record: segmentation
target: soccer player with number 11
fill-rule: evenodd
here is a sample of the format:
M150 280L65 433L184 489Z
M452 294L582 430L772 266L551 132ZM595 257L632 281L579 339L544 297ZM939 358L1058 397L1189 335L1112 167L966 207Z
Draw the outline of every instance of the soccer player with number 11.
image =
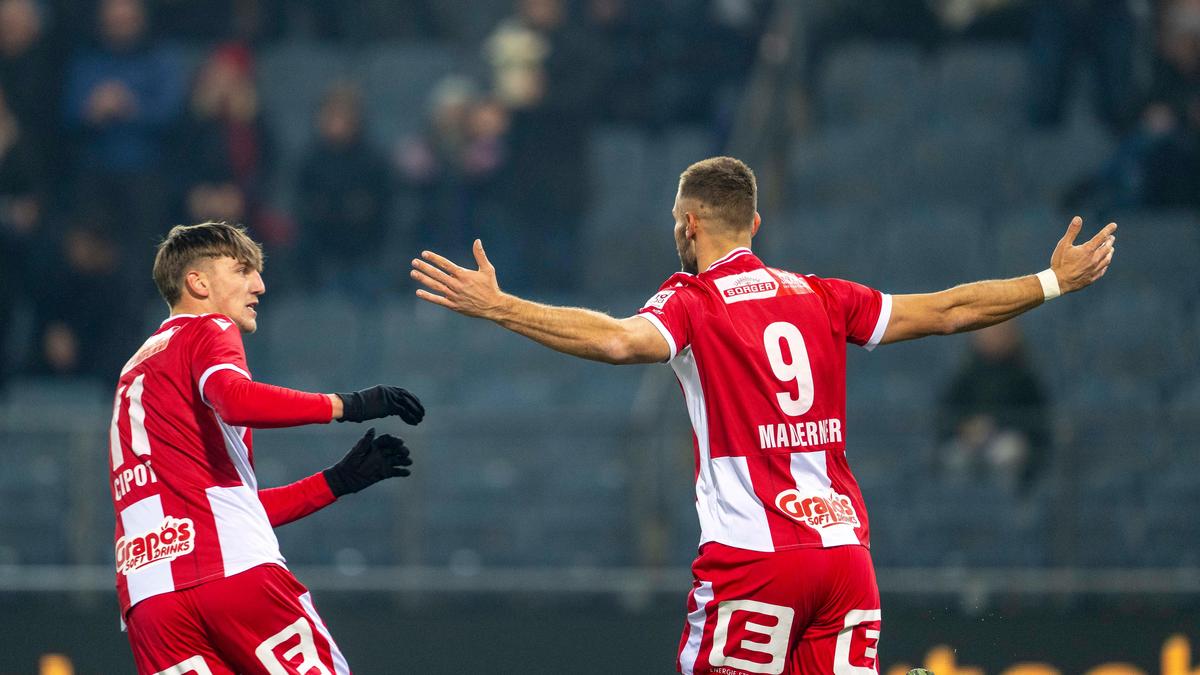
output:
M1116 224L1109 224L1083 245L1073 245L1083 220L1073 219L1043 272L1018 278L970 283L935 293L894 296L848 281L799 274L767 266L749 248L760 226L754 173L736 158L718 157L695 163L682 173L673 212L675 241L684 270L668 279L637 315L622 320L584 309L541 305L502 292L480 240L473 247L478 269L466 269L428 250L412 264L420 298L469 316L484 318L565 354L615 364L668 362L679 378L694 432L696 506L703 533L676 667L683 673L823 675L876 673L882 609L869 548L869 526L863 500L847 461L845 413L845 344L851 343L870 350L881 344L978 329L1007 320L1064 293L1080 290L1104 274L1113 258Z
M349 675L349 667L317 613L308 590L288 571L273 530L386 478L409 475L409 452L401 439L369 430L338 464L287 486L260 489L254 472L251 429L376 419L396 415L409 424L419 424L425 412L417 398L399 387L378 386L346 394L306 393L252 381L240 335L256 331L259 299L264 292L261 249L241 228L221 223L174 227L159 247L154 266L154 280L171 313L125 365L118 382L110 431L111 481L116 519L115 543L118 597L139 675L261 675L300 674Z

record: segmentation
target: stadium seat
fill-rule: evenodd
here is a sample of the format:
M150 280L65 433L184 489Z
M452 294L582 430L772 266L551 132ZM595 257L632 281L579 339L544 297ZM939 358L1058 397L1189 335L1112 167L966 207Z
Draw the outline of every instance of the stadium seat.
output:
M1028 106L1027 50L1017 45L977 44L951 48L942 53L935 64L936 72L930 103L934 113L933 118L939 123L958 123L965 119L985 120L992 125L1015 126L1023 123Z
M983 242L984 216L979 210L951 205L942 206L932 205L909 210L899 210L882 214L880 221L885 253L880 261L882 282L887 284L887 291L896 293L937 291L958 284L983 278L986 274L983 258Z
M334 82L345 81L351 76L351 61L347 52L331 46L309 43L298 42L281 44L264 49L259 55L257 67L257 81L266 120L278 144L279 152L275 173L280 182L280 190L286 204L291 179L303 153L314 135L314 119L321 99Z
M421 133L426 129L430 108L430 95L441 79L456 72L458 64L455 54L447 47L432 43L422 44L387 44L371 47L360 54L353 65L354 79L362 83L363 91L367 94L364 100L368 133L375 146L386 149L391 148L404 137Z
M826 127L845 127L865 124L899 126L913 122L923 113L931 85L920 51L914 46L855 43L842 47L829 56L821 72L816 95L822 124Z

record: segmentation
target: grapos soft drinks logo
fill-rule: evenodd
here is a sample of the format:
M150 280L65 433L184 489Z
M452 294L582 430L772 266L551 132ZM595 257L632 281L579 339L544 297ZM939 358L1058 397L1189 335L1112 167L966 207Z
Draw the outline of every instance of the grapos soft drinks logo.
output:
M136 536L122 536L115 544L117 572L121 574L128 574L155 564L174 559L192 552L194 548L194 528L193 521L187 518L179 519L167 516L156 529Z
M847 496L831 491L827 494L806 496L796 489L789 489L779 493L775 501L777 508L796 520L816 529L823 529L834 525L847 524L858 528L860 523L853 505Z

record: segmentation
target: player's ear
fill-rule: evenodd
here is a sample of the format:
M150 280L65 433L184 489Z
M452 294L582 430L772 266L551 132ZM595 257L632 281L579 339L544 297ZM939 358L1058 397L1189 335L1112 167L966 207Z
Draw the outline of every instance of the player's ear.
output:
M752 224L751 231L751 237L755 236L759 230L761 225L761 216L756 210Z
M194 297L199 298L207 298L211 291L209 279L203 271L198 269L190 269L185 274L184 283L184 287L187 292Z
M700 218L694 213L689 211L685 213L685 234L688 239L694 239L696 235Z

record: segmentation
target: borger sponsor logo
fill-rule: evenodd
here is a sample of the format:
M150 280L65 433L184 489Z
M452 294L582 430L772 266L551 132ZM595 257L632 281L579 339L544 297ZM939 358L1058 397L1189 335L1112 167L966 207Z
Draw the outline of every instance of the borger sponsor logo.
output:
M858 527L860 523L853 505L848 497L831 490L825 495L817 495L805 496L796 489L789 489L778 494L775 501L777 508L796 520L814 529L821 529L836 525L847 524Z
M195 533L193 521L188 518L178 519L167 516L156 529L136 536L124 536L118 539L115 546L117 573L126 574L191 553L194 548L194 537Z
M744 273L716 279L714 283L727 304L743 301L763 299L776 296L779 289L779 284L766 269L757 269Z
M673 289L660 292L648 300L643 307L644 308L652 307L661 310L669 298L674 295L675 291Z

